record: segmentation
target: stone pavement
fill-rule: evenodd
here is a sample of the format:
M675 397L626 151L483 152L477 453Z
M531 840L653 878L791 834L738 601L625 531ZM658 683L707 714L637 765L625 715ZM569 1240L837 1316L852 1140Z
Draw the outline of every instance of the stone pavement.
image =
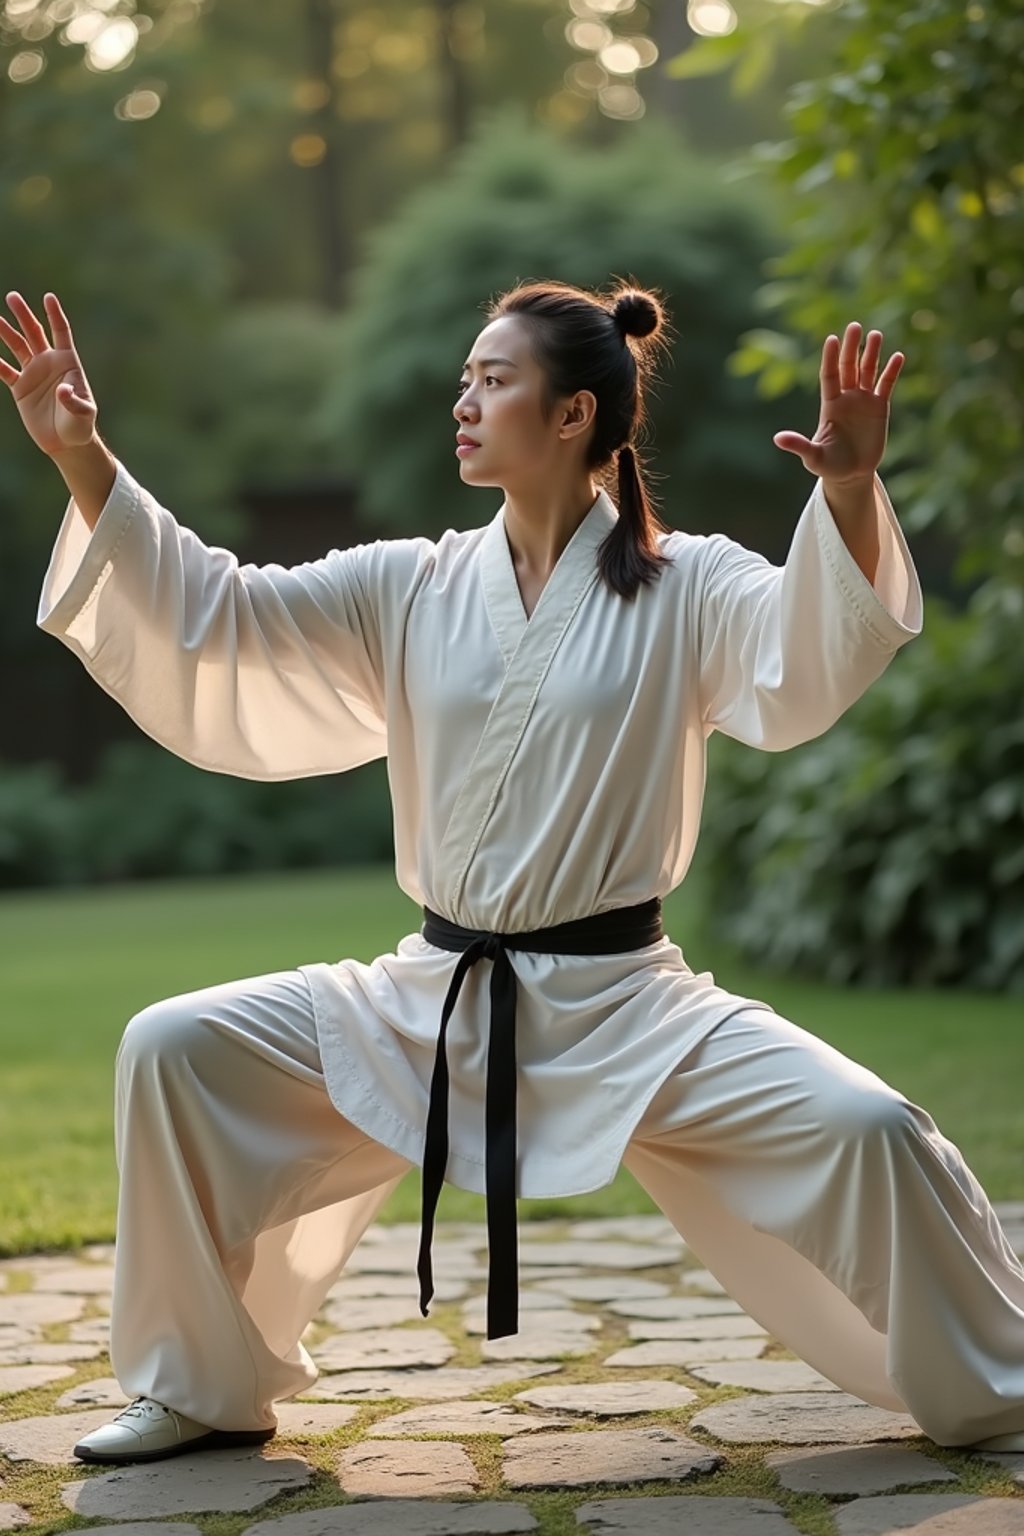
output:
M436 1293L428 1321L419 1316L415 1279L416 1227L371 1227L303 1339L323 1373L306 1396L278 1404L279 1434L262 1447L201 1453L126 1467L85 1466L70 1455L73 1443L128 1401L111 1375L107 1351L113 1250L105 1244L61 1256L31 1256L0 1261L0 1529L52 1532L83 1526L109 1536L482 1536L486 1533L599 1536L890 1536L1024 1536L1024 1455L984 1455L942 1449L922 1435L912 1419L877 1409L843 1393L775 1343L726 1295L661 1216L521 1224L521 1333L488 1343L484 1321L486 1236L476 1224L439 1224L434 1250ZM1015 1251L1024 1253L1024 1202L996 1207Z

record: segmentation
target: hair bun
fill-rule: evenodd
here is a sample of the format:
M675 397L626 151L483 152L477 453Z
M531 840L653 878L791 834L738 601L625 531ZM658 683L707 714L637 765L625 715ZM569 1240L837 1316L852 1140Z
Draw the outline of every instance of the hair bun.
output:
M662 323L663 315L660 305L653 295L641 290L631 289L623 292L616 298L612 311L612 316L623 337L630 336L642 338L654 333Z

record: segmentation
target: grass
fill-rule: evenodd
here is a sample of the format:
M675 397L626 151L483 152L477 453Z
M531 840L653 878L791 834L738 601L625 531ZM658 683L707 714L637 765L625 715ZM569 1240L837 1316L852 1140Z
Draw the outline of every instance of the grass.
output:
M419 926L419 910L396 888L391 868L375 867L4 894L0 907L0 1255L66 1247L113 1238L116 1191L112 1125L113 1060L122 1030L132 1014L155 1000L232 978L254 976L317 959L370 959ZM931 1112L944 1134L958 1145L992 1199L1024 1198L1024 1117L1018 1084L1024 1079L1024 1032L1020 1000L969 994L842 990L749 971L702 933L698 882L689 882L666 903L666 924L695 969L711 969L730 990L770 1002L775 1010L859 1060ZM618 1214L655 1209L624 1170L608 1189L566 1200L521 1202L523 1217ZM418 1178L410 1174L381 1213L384 1220L412 1220L418 1215ZM450 1220L482 1217L482 1198L446 1188L438 1216Z

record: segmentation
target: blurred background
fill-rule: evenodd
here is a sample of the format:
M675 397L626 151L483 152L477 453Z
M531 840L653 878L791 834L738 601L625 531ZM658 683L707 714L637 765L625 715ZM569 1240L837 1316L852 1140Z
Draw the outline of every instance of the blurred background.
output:
M694 868L671 907L674 938L736 990L755 990L932 1105L997 1195L1024 1194L1024 1123L1017 1106L1024 1000L1024 11L974 0L540 0L291 0L0 0L0 278L41 312L47 288L60 295L100 407L99 430L121 462L184 524L247 561L292 564L365 539L482 525L501 495L462 486L450 449L455 384L488 300L518 280L549 277L601 288L621 275L660 289L677 335L652 408L648 464L664 521L697 532L718 529L780 562L813 482L771 439L783 427L814 433L822 340L856 318L905 355L882 473L927 588L926 628L864 699L821 740L776 756L714 739L705 823ZM419 923L387 874L392 850L385 768L266 785L202 772L161 751L35 622L39 590L66 501L63 482L0 400L0 1150L9 1177L0 1210L0 1250L106 1233L111 1223L110 1073L113 1048L129 1013L160 995L316 958L372 957ZM94 1194L61 1203L52 1158L95 1171ZM40 1152L39 1098L62 1117L59 1151Z

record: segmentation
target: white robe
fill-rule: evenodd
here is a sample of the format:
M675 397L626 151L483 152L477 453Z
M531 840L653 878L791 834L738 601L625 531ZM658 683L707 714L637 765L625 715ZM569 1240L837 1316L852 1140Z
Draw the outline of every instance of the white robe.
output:
M93 532L70 500L44 578L36 623L66 644L145 732L179 757L207 770L267 781L339 772L386 754L393 803L398 884L412 899L465 926L497 932L533 930L668 894L683 879L696 843L705 779L706 741L715 728L764 750L785 750L824 732L884 670L897 649L921 630L922 598L917 574L882 481L874 479L881 554L874 586L860 573L833 520L819 479L799 518L786 564L778 568L724 536L670 532L660 542L672 563L629 604L600 580L594 554L618 515L603 490L565 549L528 621L516 581L501 508L484 528L353 546L296 567L241 565L229 550L207 546L118 465L115 484ZM545 1198L594 1190L613 1179L632 1132L672 1068L719 1022L753 1003L692 972L668 936L640 951L599 957L509 952L517 978L519 1195ZM327 1089L336 1108L367 1135L414 1163L421 1162L427 1101L443 998L457 957L412 934L369 966L346 958L307 962ZM489 1011L486 965L468 975L449 1030L451 1183L484 1192L483 1086Z

